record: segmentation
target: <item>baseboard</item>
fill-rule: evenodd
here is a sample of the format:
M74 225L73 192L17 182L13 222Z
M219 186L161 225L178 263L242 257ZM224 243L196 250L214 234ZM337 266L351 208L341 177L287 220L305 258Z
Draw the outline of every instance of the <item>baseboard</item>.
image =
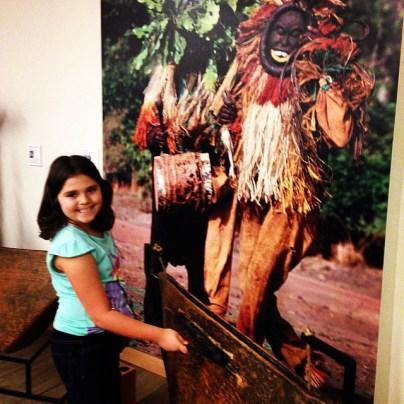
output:
M152 355L142 352L131 347L126 347L121 353L120 358L124 361L128 363L146 370L147 371L153 373L162 377L166 378L166 374L163 361L162 359Z

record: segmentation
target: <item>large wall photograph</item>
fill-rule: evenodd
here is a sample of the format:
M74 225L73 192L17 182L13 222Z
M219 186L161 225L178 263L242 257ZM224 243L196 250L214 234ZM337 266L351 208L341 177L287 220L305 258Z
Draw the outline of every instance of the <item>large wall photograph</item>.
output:
M306 331L356 360L355 401L373 403L388 192L400 53L403 6L399 0L364 2L357 0L286 1L280 0L102 0L104 148L104 170L114 189L115 236L121 255L121 274L139 319L160 325L158 282L151 272L164 269L205 305L273 355L331 402L339 397L343 380L342 368L323 354L309 354L300 336ZM157 347L133 340L134 347L159 356ZM153 261L151 251L161 257Z

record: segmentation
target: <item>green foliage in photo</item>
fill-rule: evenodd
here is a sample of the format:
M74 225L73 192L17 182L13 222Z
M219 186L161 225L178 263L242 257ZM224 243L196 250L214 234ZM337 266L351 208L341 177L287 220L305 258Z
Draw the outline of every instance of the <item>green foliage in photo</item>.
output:
M117 175L125 181L134 180L146 189L151 189L150 169L151 157L149 151L140 151L132 142L132 134L152 68L159 61L165 64L172 62L177 64L178 93L184 84L182 80L190 71L203 73L209 87L214 88L226 72L235 54L234 43L238 24L249 15L259 1L251 0L102 0L103 50L104 132L106 171ZM331 150L328 161L333 177L329 191L331 195L324 203L321 210L324 217L336 216L354 242L373 236L384 238L391 154L400 51L403 6L399 0L365 2L358 0L347 0L349 7L344 18L348 23L347 28L360 42L362 62L375 72L376 86L368 107L370 133L366 134L362 156L356 161L352 159L350 150Z

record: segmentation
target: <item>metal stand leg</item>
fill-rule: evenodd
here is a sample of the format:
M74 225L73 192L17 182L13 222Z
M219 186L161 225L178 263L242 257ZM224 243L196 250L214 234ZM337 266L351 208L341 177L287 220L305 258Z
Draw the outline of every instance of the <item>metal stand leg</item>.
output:
M157 275L160 272L165 270L162 261L158 245L144 244L144 268L146 280L145 296L144 301L144 310L145 322L155 325L160 326L162 325L162 321L161 302L159 282Z
M65 398L65 394L62 398L57 398L39 394L34 394L32 391L32 365L35 360L39 357L50 343L48 338L44 343L40 345L38 349L28 358L22 358L15 356L7 354L0 354L0 361L12 362L21 364L25 366L25 391L21 391L2 387L0 387L0 392L1 394L25 398L37 401L53 403L62 403Z

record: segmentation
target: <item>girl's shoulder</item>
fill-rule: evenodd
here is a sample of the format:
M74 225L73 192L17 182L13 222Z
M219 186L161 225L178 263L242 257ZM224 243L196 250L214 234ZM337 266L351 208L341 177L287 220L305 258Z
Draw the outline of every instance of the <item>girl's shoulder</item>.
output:
M84 232L74 226L67 225L58 231L54 237L51 241L50 247L48 251L49 254L57 255L65 257L73 257L85 254L94 250L94 247L90 241L88 235Z
M82 240L87 238L86 233L77 227L69 224L60 229L55 235L52 239L51 241L52 245L53 243L57 244L58 243L66 241L64 240L70 241L76 239Z

